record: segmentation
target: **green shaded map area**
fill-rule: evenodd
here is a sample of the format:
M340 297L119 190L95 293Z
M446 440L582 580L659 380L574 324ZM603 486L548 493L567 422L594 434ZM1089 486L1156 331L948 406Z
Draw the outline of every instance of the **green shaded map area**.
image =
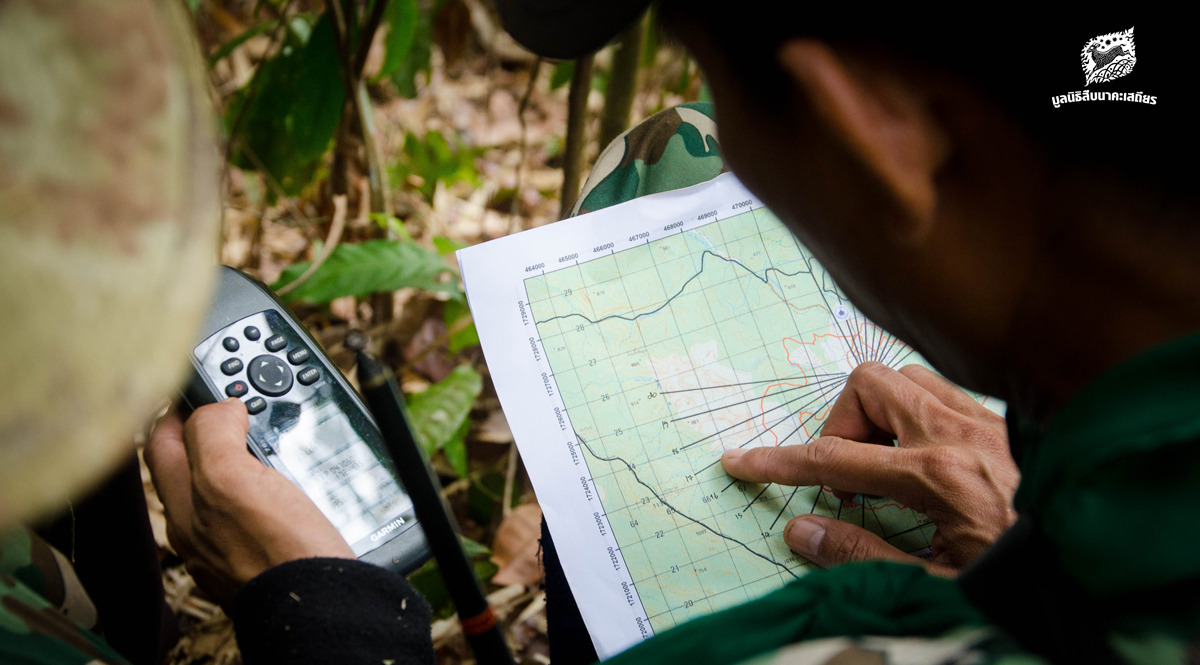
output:
M917 553L928 548L935 527L925 517L888 499L861 497L842 503L826 488L737 483L717 463L723 450L740 447L806 444L815 438L852 368L870 359L894 366L924 362L910 348L861 317L824 271L772 214L761 208L619 252L607 254L526 279L525 288L540 338L594 485L653 629L660 632L688 619L756 598L807 572L813 565L786 548L781 531L793 515L816 512L862 525L903 550Z

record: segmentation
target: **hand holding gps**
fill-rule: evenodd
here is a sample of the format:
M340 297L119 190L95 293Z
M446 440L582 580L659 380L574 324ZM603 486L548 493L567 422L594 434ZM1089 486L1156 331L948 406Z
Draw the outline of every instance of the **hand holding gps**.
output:
M440 487L409 427L402 397L391 371L362 352L362 335L348 336L347 345L358 352L358 377L372 411L367 408L312 337L266 286L237 271L223 266L214 304L191 356L195 372L184 393L182 407L194 409L230 396L244 400L249 416L248 448L265 464L276 469L305 492L333 524L359 559L406 575L428 560L431 550L437 558L447 590L458 608L463 630L479 662L491 665L514 664L494 615L475 578L474 569L462 549L457 530L442 501Z
M223 266L214 303L190 357L195 371L184 393L181 407L193 409L233 396L244 401L249 415L248 448L265 464L277 470L303 490L334 525L359 559L406 575L429 559L428 548L409 496L402 487L375 423L355 392L309 334L267 287L235 270Z

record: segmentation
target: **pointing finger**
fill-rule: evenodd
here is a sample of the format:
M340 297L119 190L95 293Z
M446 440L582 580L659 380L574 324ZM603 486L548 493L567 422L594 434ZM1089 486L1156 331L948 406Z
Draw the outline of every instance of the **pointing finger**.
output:
M748 450L736 449L724 452L721 461L724 468L732 477L752 482L767 482L798 486L824 485L845 492L889 496L920 509L913 501L920 501L917 462L911 451L894 447L863 443L832 437L822 437L809 444L759 448Z

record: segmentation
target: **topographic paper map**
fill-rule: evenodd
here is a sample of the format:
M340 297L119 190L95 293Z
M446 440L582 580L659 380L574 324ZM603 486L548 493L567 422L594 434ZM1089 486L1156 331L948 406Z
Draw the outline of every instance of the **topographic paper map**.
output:
M925 362L903 343L863 318L794 236L729 173L703 185L648 197L459 251L458 258L489 368L582 614L602 659L686 620L758 597L806 573L813 565L786 547L781 531L791 517L807 512L828 515L862 525L906 552L926 551L935 528L926 517L888 499L839 500L826 488L736 483L718 464L722 451L737 447L802 445L814 440L853 367L868 360L895 366Z

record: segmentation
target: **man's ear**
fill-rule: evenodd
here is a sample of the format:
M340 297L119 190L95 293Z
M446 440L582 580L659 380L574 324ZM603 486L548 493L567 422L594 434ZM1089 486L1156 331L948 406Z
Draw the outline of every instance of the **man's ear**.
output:
M822 41L798 37L785 43L777 54L781 67L812 105L813 114L826 132L849 152L877 180L901 213L895 231L902 240L917 243L932 229L937 204L936 173L949 156L949 141L928 111L921 96L902 78L882 68L875 68L867 61L852 69Z

